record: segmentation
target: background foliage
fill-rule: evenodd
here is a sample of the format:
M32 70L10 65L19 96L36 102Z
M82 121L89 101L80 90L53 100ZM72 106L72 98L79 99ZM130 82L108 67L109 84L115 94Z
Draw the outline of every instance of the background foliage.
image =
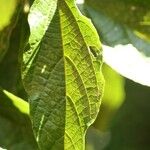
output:
M114 150L146 150L150 149L149 137L150 129L150 88L147 86L150 86L150 62L149 60L150 54L150 1L148 0L97 0L86 0L85 3L79 6L84 14L91 18L101 38L103 44L104 58L103 72L106 82L105 90L100 112L93 126L88 130L86 146L86 150L99 150L103 149ZM29 35L29 27L27 21L27 14L29 3L29 1L25 0L19 1L15 0L3 1L5 0L0 0L0 88L0 147L8 149L21 150L26 149L33 150L38 148L34 138L29 117L27 113L24 113L17 108L20 106L14 104L17 100L20 97L27 101L27 96L22 86L20 71L20 51L19 53L20 47L23 47L27 40ZM4 89L18 96L15 98L7 95L4 91ZM26 108L26 103L22 103L21 105ZM124 76L130 79L127 79L122 76ZM130 80L138 82L136 83ZM121 74L120 76L117 72Z

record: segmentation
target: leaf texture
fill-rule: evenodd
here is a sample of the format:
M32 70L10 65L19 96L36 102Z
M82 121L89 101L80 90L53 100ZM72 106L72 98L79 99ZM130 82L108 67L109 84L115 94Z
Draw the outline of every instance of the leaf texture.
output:
M104 81L101 72L102 59L101 54L101 47L97 33L89 20L80 14L73 0L57 0L45 1L35 0L29 16L29 22L31 29L31 34L29 39L29 43L23 55L22 76L25 88L29 96L31 117L35 136L40 148L45 150L48 149L56 150L60 149L71 150L81 150L85 149L85 134L87 129L94 121L99 110L101 97L103 92L103 87ZM38 20L40 16L41 20Z

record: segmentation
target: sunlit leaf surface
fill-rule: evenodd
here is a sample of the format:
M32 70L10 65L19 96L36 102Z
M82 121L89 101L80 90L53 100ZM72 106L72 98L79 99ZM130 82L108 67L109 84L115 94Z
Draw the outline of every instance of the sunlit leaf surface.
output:
M103 92L103 77L101 73L102 58L101 53L101 47L97 33L90 21L88 19L81 15L74 3L74 0L53 0L51 1L47 0L43 1L35 0L32 6L30 15L29 16L29 22L31 30L31 35L29 39L29 44L23 54L23 65L22 76L25 88L29 96L32 123L35 136L40 148L45 150L50 149L80 150L85 148L85 134L87 129L94 121L99 111L101 97Z

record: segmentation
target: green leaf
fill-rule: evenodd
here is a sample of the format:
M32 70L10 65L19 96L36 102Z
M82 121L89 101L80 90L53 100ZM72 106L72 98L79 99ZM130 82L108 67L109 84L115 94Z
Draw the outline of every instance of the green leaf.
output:
M0 86L6 89L10 92L12 92L16 95L20 95L21 97L25 97L25 93L21 82L21 73L20 64L18 59L20 55L19 56L20 50L19 52L21 45L22 47L24 42L25 44L26 38L29 34L29 27L27 23L27 13L26 15L23 11L22 13L22 6L19 2L19 4L16 10L16 14L14 18L16 22L15 21L15 25L9 25L8 29L13 28L11 34L9 34L5 31L7 30L3 30L4 36L2 36L2 40L0 44L0 48L1 46L4 48L0 49L0 57L2 56L1 54L6 54L4 58L0 63ZM1 37L0 35L0 39L1 41ZM7 34L9 35L8 37Z
M144 85L150 86L150 77L149 79L150 73L149 69L150 63L150 53L149 48L150 50L150 43L147 39L146 41L144 35L137 31L134 31L127 27L116 22L102 13L99 9L99 11L94 10L92 7L85 5L87 6L85 6L94 23L102 38L103 42L104 61L115 70L121 74L122 75L134 81Z
M14 106L20 110L20 112L27 114L29 114L29 104L27 102L20 98L5 90L3 90L3 93L13 102Z
M121 76L107 65L105 64L103 67L103 73L105 77L105 90L104 94L103 99L106 99L103 102L103 104L110 108L110 109L115 110L119 108L123 102L123 101L125 97L125 88L124 90L125 83L124 78Z
M6 53L8 48L9 48L10 38L12 32L16 24L23 5L21 4L23 3L16 0L11 0L7 1L3 0L0 0L0 62Z
M85 0L86 3L91 7L98 11L99 11L108 17L112 18L114 21L122 24L125 25L133 30L137 30L137 31L142 33L146 36L150 38L150 4L149 6L150 0L128 0L121 0L123 1L117 0L101 0L101 2L98 1L100 0L95 0L93 3L93 0Z
M0 0L0 31L5 27L10 24L11 20L12 17L15 12L16 6L17 8L17 2L18 4L17 0L10 0L6 1L4 0Z
M123 103L125 99L125 87L124 89L125 83L124 78L121 76L107 65L105 63L103 66L103 71L102 69L105 79L105 86L103 100L102 102L100 111L98 116L93 126L101 131L107 132L110 128L111 123L116 114L117 111L119 110Z
M29 17L29 23L31 30L31 34L29 40L29 44L24 52L23 57L22 76L25 88L29 96L31 118L36 139L41 149L50 149L81 150L85 148L85 134L87 129L94 121L99 110L101 97L103 92L103 86L104 82L101 70L102 61L101 58L101 47L97 33L90 21L80 13L75 5L73 0L50 0L52 1L35 0L31 8L31 11Z
M27 149L29 150L33 150L37 149L37 144L34 138L31 123L29 117L29 116L24 113L21 112L20 109L22 110L25 109L20 107L22 106L19 106L15 107L16 103L15 105L11 102L15 102L16 96L13 95L13 94L5 90L0 89L0 130L0 147L3 147L4 149L19 150L23 150ZM9 94L9 97L5 95L5 92L8 96ZM26 105L21 105L24 106ZM21 103L20 101L19 103ZM14 98L15 97L15 100Z

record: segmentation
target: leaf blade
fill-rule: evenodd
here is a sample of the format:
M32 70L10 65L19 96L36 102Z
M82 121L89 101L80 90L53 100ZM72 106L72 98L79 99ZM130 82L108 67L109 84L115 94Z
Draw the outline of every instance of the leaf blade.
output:
M96 47L96 54L101 52L99 40L95 39L97 43L84 38L89 34L94 33L94 37L98 37L95 29L91 29L88 34L81 33L81 21L86 24L91 26L91 24L84 20L74 4L74 1L60 0L57 3L57 7L51 21L49 19L49 24L45 30L43 36L40 35L41 41L37 42L35 48L28 49L24 54L25 58L27 54L29 56L24 66L24 72L23 79L25 87L30 97L31 114L33 127L38 144L41 149L85 149L85 133L87 129L95 119L99 110L100 102L103 90L103 78L100 71L102 62L103 61L92 56L89 47L92 46ZM31 31L31 39L32 37L32 29ZM29 44L32 45L29 39Z

